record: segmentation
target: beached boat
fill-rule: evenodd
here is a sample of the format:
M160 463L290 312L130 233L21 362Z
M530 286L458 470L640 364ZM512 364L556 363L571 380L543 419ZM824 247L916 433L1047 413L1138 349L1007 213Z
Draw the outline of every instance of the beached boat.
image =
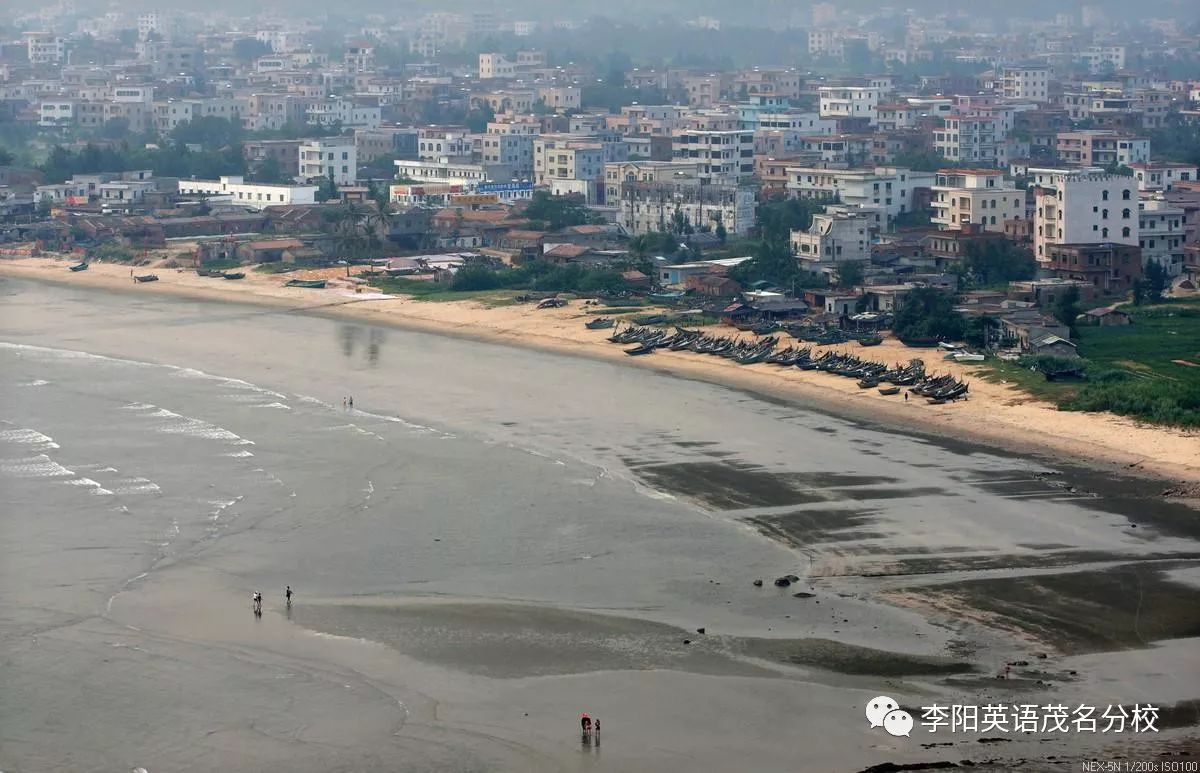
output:
M985 361L985 357L983 354L979 354L963 352L959 352L948 356L949 358L957 362L981 362Z
M651 353L655 347L653 344L645 344L625 351L626 355L634 356L645 355Z
M600 317L585 323L585 328L594 330L601 329L608 329L614 327L615 321L611 318Z
M538 309L559 308L567 305L567 301L559 298L548 298L538 303L536 307Z
M890 387L879 388L878 392L882 395L895 395L901 392L901 387L895 386Z
M858 343L862 346L876 346L881 344L883 340L882 336L876 333L863 336L858 339Z
M327 284L327 280L321 279L311 280L293 279L286 282L284 286L294 287L316 289L321 289L325 288Z
M198 268L196 272L198 276L215 278L222 277L225 273L223 269L204 269Z
M87 270L89 264L85 261L74 265L69 266L69 270L73 272L77 272Z
M231 280L237 280L244 279L246 275L245 272L224 272L222 275L224 279Z
M135 281L140 283L158 281L159 277L155 274L149 274L145 275L135 275L134 277Z

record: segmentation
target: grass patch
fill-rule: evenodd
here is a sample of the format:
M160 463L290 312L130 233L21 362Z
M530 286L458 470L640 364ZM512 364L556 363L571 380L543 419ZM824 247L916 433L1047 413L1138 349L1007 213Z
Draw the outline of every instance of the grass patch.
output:
M1200 369L1180 363L1200 359L1200 299L1186 299L1148 306L1122 308L1132 315L1133 323L1127 326L1085 327L1078 330L1077 351L1086 364L1087 381L1048 381L1040 374L1013 363L988 362L989 380L1011 382L1035 396L1054 402L1063 410L1108 411L1155 423L1187 427L1200 427Z
M442 302L472 300L480 302L489 307L497 307L517 304L516 297L521 291L509 290L455 291L446 284L425 280L417 280L400 277L371 279L371 286L385 293L408 296L417 300L433 302Z

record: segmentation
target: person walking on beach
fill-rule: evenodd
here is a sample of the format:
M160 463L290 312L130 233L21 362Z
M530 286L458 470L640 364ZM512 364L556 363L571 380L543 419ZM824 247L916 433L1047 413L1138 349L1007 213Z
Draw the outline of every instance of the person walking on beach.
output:
M262 596L261 592L255 591L252 596L253 609L256 616L262 616Z
M349 395L348 400L348 407L353 410L354 402L353 397Z
M590 740L592 729L592 721L588 714L584 713L581 718L581 727L583 739L585 743Z
M286 605L289 607L291 606L293 593L289 585L287 585L285 592Z

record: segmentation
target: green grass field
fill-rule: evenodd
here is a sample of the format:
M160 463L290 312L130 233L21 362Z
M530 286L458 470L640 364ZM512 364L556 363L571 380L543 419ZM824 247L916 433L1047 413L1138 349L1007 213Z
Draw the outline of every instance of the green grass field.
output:
M1056 402L1063 410L1107 410L1151 422L1183 426L1200 426L1200 299L1196 298L1140 307L1122 306L1133 317L1133 324L1127 326L1080 327L1076 341L1079 355L1086 360L1088 379L1082 382L1047 382L1041 374L1011 363L996 362L989 366L989 380L1014 382L1033 395Z

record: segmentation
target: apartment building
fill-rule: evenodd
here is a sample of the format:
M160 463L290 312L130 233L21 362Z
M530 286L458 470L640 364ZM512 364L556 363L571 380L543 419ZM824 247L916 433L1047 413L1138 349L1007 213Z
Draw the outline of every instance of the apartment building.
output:
M478 66L479 78L483 80L502 78L515 78L517 64L509 60L501 53L480 53L478 57Z
M358 41L347 46L343 56L343 62L348 72L359 73L373 72L375 68L376 49L373 44L363 41Z
M675 133L672 142L672 155L675 160L699 163L703 173L711 182L725 184L734 183L752 175L754 171L754 133L746 131L724 131L682 130Z
M808 34L808 52L810 57L840 59L844 56L844 40L842 35L839 31L828 29L811 29Z
M541 102L548 108L557 112L564 112L570 110L578 110L581 106L582 91L578 86L556 85L549 85L547 86L539 86L536 91L537 100Z
M473 155L473 142L470 135L465 128L428 126L420 129L418 135L417 158L424 161L437 161L444 159L456 162L469 162Z
M1032 66L1007 66L1002 69L1000 83L1000 95L1007 99L1029 100L1039 102L1049 102L1050 67L1034 65Z
M1186 216L1184 210L1160 198L1153 198L1141 201L1138 215L1140 232L1139 242L1142 252L1143 266L1154 260L1165 269L1170 277L1180 276L1183 272L1185 258L1186 228L1185 224Z
M942 230L959 230L969 224L975 224L988 231L1004 233L1005 221L1025 218L1025 192L1016 188L1013 182L1006 180L1002 171L990 169L944 169L937 172L931 195L932 221Z
M382 124L381 109L378 105L360 105L349 99L332 97L309 102L305 115L308 123L324 126L336 125L346 128L377 128Z
M603 177L606 160L604 147L602 143L593 139L561 135L555 136L551 135L536 138L533 143L533 180L536 186L547 186L558 191L583 195L589 203L598 202L603 194Z
M881 88L855 86L851 87L826 86L818 88L819 113L822 118L867 118L873 126L878 120L877 107L880 102L882 92Z
M1128 164L1132 169L1140 191L1171 191L1177 182L1187 182L1200 180L1200 167L1194 164L1159 161L1147 161Z
M792 196L832 202L840 199L841 203L868 208L876 207L882 210L889 226L899 215L913 211L917 200L917 189L930 189L936 179L933 173L915 171L901 167L880 167L860 169L834 168L822 166L797 166L787 168L787 192Z
M1049 261L1051 246L1108 243L1139 246L1139 230L1137 183L1134 178L1107 174L1097 168L1080 169L1060 168L1032 168L1028 171L1036 196L1034 233L1035 257L1043 263Z
M62 63L66 58L66 45L64 39L51 32L27 32L23 34L29 63L34 66L52 65Z
M250 140L242 143L243 156L250 168L256 168L269 159L273 159L278 166L282 174L293 178L299 175L299 151L304 140Z
M298 151L299 178L309 182L314 182L330 178L338 185L353 185L357 180L357 147L353 138L340 137L306 140L300 145Z
M180 179L179 184L179 194L186 196L194 196L215 197L224 202L259 210L271 206L315 203L316 185L280 185L248 183L240 176L224 176L214 181L210 180Z
M1135 282L1143 276L1143 264L1140 248L1134 245L1107 242L1098 244L1092 243L1056 244L1048 246L1044 267L1055 278L1086 282L1102 293L1119 294L1127 293Z
M625 161L604 164L604 200L611 203L619 201L621 197L621 186L626 183L666 183L685 178L692 179L700 177L702 173L702 163L688 161Z
M478 155L484 164L493 165L506 165L510 167L514 176L527 179L532 177L534 168L533 157L534 135L521 133L494 133L490 132L475 136L474 141L478 149Z
M489 182L507 182L511 180L511 173L506 167L464 162L454 162L444 158L437 161L415 160L395 160L396 176L398 180L411 180L420 183L438 183L463 186L469 190L482 183Z
M707 74L701 75L687 74L680 77L680 83L688 98L688 103L693 107L708 108L713 107L721 98L725 90L726 78L723 74Z
M1087 64L1091 73L1114 72L1124 70L1126 65L1126 46L1090 46L1081 52L1080 59Z
M418 158L419 130L414 127L382 126L376 129L357 129L354 134L358 162L363 166L384 156L394 156L402 158Z
M64 128L74 125L76 120L76 100L70 99L51 99L41 101L38 111L38 125L45 128L58 127Z
M676 219L677 211L686 224L697 230L716 230L719 224L728 234L747 235L755 224L755 194L751 188L734 185L707 184L702 177L656 182L624 182L621 186L621 197L618 203L618 223L631 235L640 235L652 232L668 230Z
M1149 138L1108 130L1080 130L1059 132L1056 136L1056 153L1059 161L1068 166L1094 167L1130 166L1136 163L1144 163L1150 161L1150 142Z
M1008 149L1001 120L990 113L978 112L955 112L940 120L938 128L934 133L934 149L950 161L989 167L1006 167L1008 163Z
M866 261L870 259L870 237L872 218L866 213L837 212L813 215L811 226L806 230L794 230L790 232L791 252L803 263L809 264L834 263L849 261ZM810 265L808 270L816 270L818 266Z

